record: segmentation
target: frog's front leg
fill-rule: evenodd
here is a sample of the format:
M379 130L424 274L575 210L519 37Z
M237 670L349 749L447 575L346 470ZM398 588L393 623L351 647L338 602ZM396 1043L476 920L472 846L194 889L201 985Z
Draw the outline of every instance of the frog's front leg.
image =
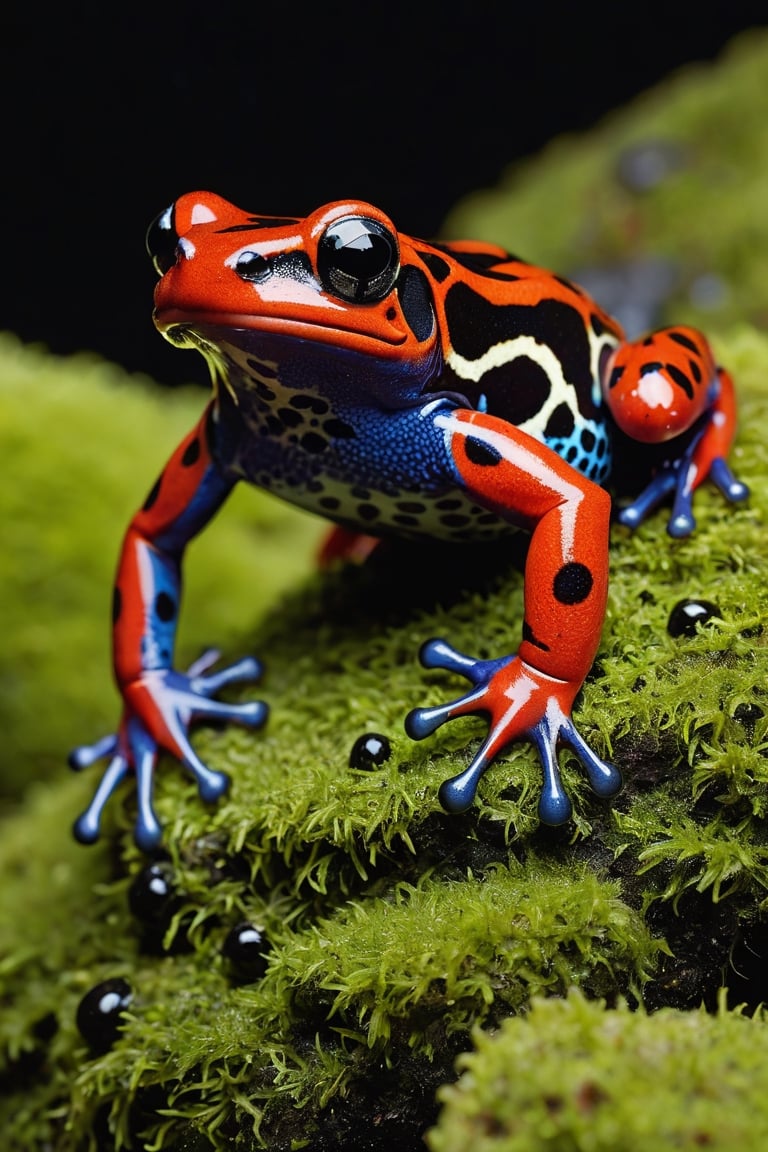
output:
M182 442L129 527L124 540L114 591L113 655L115 676L125 704L118 732L91 745L78 746L70 755L70 765L78 771L105 757L109 762L90 805L75 823L74 834L81 843L92 843L98 838L101 815L110 795L129 772L136 773L138 810L134 840L146 852L158 844L162 832L152 806L153 776L159 753L169 751L196 777L202 799L212 802L226 791L229 781L224 773L213 771L202 762L189 741L189 727L197 720L232 720L255 727L264 722L267 707L262 703L228 704L212 698L225 685L258 679L261 670L258 661L249 657L218 671L209 671L218 654L210 651L185 672L174 671L172 663L181 592L181 561L186 543L211 519L233 487L212 458L209 445L210 410Z
M557 762L558 744L568 744L584 764L593 790L604 798L615 794L622 782L618 770L595 755L576 730L570 715L573 701L592 664L599 643L607 596L610 499L602 489L576 472L549 449L515 427L485 414L461 410L437 415L434 421L444 434L457 480L474 498L516 523L532 529L525 573L525 612L523 638L517 653L493 660L478 660L458 652L443 640L432 640L422 647L421 660L428 667L438 667L464 675L473 685L471 692L444 706L414 709L405 721L409 736L419 740L456 716L479 713L489 716L489 733L468 769L443 783L439 796L445 809L459 813L470 806L485 768L513 741L524 736L534 742L543 764L544 786L539 803L540 818L547 824L560 824L569 818L572 807L562 785Z

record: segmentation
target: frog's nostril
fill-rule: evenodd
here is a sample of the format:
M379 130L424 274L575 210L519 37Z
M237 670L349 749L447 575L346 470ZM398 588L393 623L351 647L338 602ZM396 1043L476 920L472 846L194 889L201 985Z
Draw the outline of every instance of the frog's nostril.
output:
M263 280L271 274L271 266L267 258L254 251L245 251L238 258L234 268L236 273L244 280L251 282Z

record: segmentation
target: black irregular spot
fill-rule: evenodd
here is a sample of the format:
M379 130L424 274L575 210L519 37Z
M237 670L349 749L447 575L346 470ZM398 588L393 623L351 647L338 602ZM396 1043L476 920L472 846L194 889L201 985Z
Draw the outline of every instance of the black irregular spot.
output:
M115 586L113 590L112 603L112 622L115 623L119 620L122 610L122 594L119 587Z
M589 595L593 586L593 578L589 569L583 563L572 561L563 565L556 574L553 583L553 592L557 601L565 605L573 605L583 602Z
M502 457L499 451L483 441L469 435L465 441L465 452L468 459L473 463L480 466L489 466L496 465L501 461Z
M698 354L700 350L695 342L682 332L675 330L668 330L667 335L671 339L693 353Z
M182 456L181 461L183 467L191 467L197 462L200 456L201 449L199 440L196 436L187 446Z
M515 339L522 335L530 336L538 343L549 347L562 366L564 376L576 390L579 410L589 417L596 411L592 395L591 352L588 334L579 311L575 307L561 301L546 300L534 305L498 305L492 303L464 284L458 283L451 286L446 295L446 312L453 348L461 357L476 361L493 345ZM436 386L444 389L452 374L445 371ZM479 391L486 392L485 377L476 385ZM489 394L488 411L497 414ZM466 391L466 382L462 380L456 390Z
M558 438L567 439L572 433L574 429L574 418L573 411L567 403L563 402L553 410L548 420L544 433L544 440Z
M251 358L247 358L247 364L252 370L260 375L277 378L277 370L276 366Z
M672 364L665 365L666 370L689 399L693 399L694 393L694 389L692 384L686 373L681 370Z
M329 407L328 402L321 398L316 396L300 393L293 396L289 401L292 407L301 410L309 409L314 415L322 415L326 413Z
M142 508L143 511L149 511L155 503L159 495L162 479L161 475L155 482L144 502Z
M165 591L161 591L155 598L154 606L157 617L163 622L170 622L175 618L177 609L176 603L172 597Z
M356 433L354 427L341 419L332 417L325 421L322 426L324 431L333 438L342 439L351 439L356 437Z
M424 273L418 268L408 265L402 269L397 282L397 292L404 317L418 342L426 341L432 334L435 326L435 320L429 283Z
M360 519L369 522L377 519L380 515L380 510L376 505L369 503L364 503L357 506L357 514Z
M537 638L527 620L524 620L522 631L523 639L543 651L548 651L550 650L549 646Z
M326 438L314 432L308 432L301 437L300 442L303 449L312 454L321 454L328 446L328 442Z
M450 275L450 267L448 263L434 253L417 250L417 254L423 262L437 282L441 283Z

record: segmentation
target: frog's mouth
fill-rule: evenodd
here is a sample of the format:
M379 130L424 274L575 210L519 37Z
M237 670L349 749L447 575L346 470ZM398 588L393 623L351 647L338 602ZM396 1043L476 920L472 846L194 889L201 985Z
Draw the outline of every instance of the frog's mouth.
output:
M213 378L236 392L244 382L255 379L268 386L277 380L289 388L345 397L356 406L369 403L378 409L397 410L424 403L425 397L433 399L450 394L437 391L443 365L441 347L436 340L420 347L417 354L406 357L383 354L381 347L359 349L344 341L307 339L283 328L243 327L195 322L175 325L163 333L178 346L196 348L208 362ZM450 392L451 403L466 406L464 398Z
M196 333L209 341L216 338L212 333L228 333L228 342L268 339L277 335L300 341L325 345L371 357L401 360L422 359L437 341L437 323L429 289L423 274L415 268L406 265L400 271L395 287L385 299L359 304L335 299L312 284L275 275L257 286L238 284L221 286L222 307L218 309L202 306L195 287L186 287L182 278L169 273L156 288L154 322L160 332L175 346L197 346Z
M263 343L271 343L274 338L326 345L368 356L401 359L404 355L412 355L414 344L412 332L402 325L394 325L390 320L377 326L374 333L346 324L308 321L305 316L299 319L291 316L256 316L240 313L221 313L205 312L192 316L187 313L156 310L153 318L156 326L163 336L176 347L206 347L221 342L253 346Z

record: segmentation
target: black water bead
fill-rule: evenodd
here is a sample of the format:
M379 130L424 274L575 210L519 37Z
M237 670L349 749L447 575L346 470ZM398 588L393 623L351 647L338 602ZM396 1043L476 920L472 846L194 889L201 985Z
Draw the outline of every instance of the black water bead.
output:
M236 977L243 982L252 982L261 978L267 969L267 955L269 944L262 931L250 922L244 920L229 931L222 947L222 953L231 963Z
M691 637L696 634L697 626L706 624L713 618L721 618L721 614L717 605L707 600L690 598L681 600L673 607L668 620L667 629L670 635L676 638L682 636Z
M130 985L124 978L112 978L99 983L83 996L78 1006L76 1016L76 1025L82 1036L95 1052L103 1053L109 1050L117 1039L123 1015L134 996Z
M149 925L158 925L164 922L169 923L177 904L177 894L172 866L167 862L152 862L138 873L129 887L128 897L130 910L138 919Z
M352 769L370 770L379 767L388 760L391 754L391 747L389 739L385 736L377 733L365 733L358 738L353 745L349 757L349 764Z

